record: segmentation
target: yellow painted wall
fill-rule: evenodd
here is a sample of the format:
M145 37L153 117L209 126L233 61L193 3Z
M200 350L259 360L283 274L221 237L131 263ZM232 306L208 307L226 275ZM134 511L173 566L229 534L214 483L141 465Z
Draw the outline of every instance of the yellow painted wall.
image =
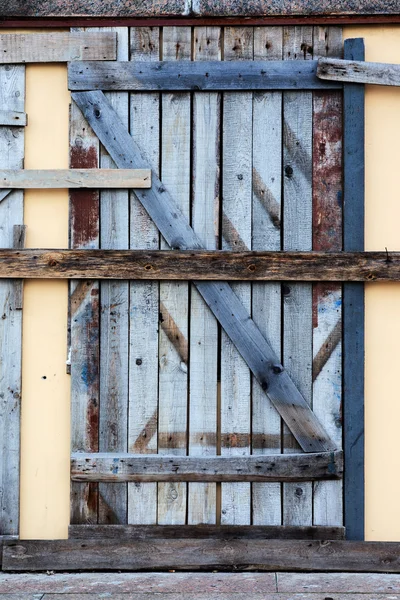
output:
M21 488L21 536L27 538L49 538L66 537L69 515L69 378L65 374L67 295L67 285L63 282L32 282L25 283L23 342L22 461ZM366 289L366 537L371 540L400 540L400 521L397 508L397 494L399 490L400 454L396 449L400 419L400 395L397 372L400 355L400 284L369 284ZM398 182L400 155L400 90L369 86L366 93L366 246L368 250L379 249L400 250L400 196ZM26 168L64 168L68 166L68 109L69 97L66 84L66 68L60 65L46 66L27 66L27 108L29 124L26 130ZM28 226L27 247L67 247L67 191L40 192L34 190L26 192L25 221ZM350 27L345 29L345 37L364 37L366 42L366 59L374 61L400 62L400 27Z

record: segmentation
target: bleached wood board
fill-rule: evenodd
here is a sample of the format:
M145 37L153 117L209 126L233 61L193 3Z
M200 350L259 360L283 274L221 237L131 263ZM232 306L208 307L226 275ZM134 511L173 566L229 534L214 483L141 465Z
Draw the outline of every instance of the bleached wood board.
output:
M0 170L0 188L33 189L37 188L41 189L72 188L130 188L143 187L147 188L151 187L151 170L141 170L129 169L116 171L108 168L101 168L99 169L80 169L34 170L28 169L14 170L10 169L4 170Z
M187 448L188 380L189 286L187 282L160 283L159 394L159 418L158 441L159 453L185 455ZM189 220L190 210L190 182L191 100L190 93L170 93L162 95L162 130L161 153L162 158L161 169L163 182L171 192L185 217ZM167 483L158 485L158 524L182 524L186 523L187 503L187 483ZM191 60L191 27L164 27L163 32L163 59L168 60ZM164 238L161 242L161 248L168 248L168 243Z
M312 92L285 92L283 99L284 138L283 161L283 191L284 223L283 250L312 250ZM306 283L284 284L283 291L283 359L285 367L308 403L312 406L312 286ZM304 483L283 484L283 525L312 525L312 483ZM284 40L283 47L285 60L300 60L312 58L313 28L308 26L292 26L284 28ZM285 426L283 444L284 452L298 452L298 444Z
M130 286L129 399L129 428L128 445L130 451L144 454L157 452L158 410L159 318L159 281L131 281ZM130 129L133 140L141 145L146 160L155 173L159 176L160 164L160 94L137 93L130 96ZM157 521L157 483L136 483L128 485L128 523L154 525ZM159 236L157 228L135 195L131 192L130 205L130 249L159 249ZM130 31L130 60L141 62L160 60L160 31L158 27L132 27Z
M282 128L282 92L254 92L253 99L253 166L252 235L252 250L263 250L280 251L281 244ZM252 454L262 454L281 453L281 418L272 404L266 397L258 382L252 376ZM267 337L277 356L281 357L281 283L253 283L252 288L252 316L263 335ZM252 483L252 522L257 525L280 525L282 518L282 500L280 483L264 484ZM280 60L282 57L283 27L255 27L254 32L254 59L269 61L273 59ZM262 448L255 444L256 437L263 440Z
M319 59L318 63L317 74L320 79L325 80L352 83L371 84L389 86L400 86L400 65L394 64L370 62L346 60L336 58L324 58Z
M193 456L211 457L217 453L218 338L218 323L193 285L191 290L190 331L189 452ZM194 93L193 102L193 155L192 226L202 240L206 248L212 250L219 247L219 228L218 217L220 201L220 142L221 96L218 92ZM209 523L216 523L216 483L190 483L188 489L188 524ZM194 31L194 59L198 61L211 60L221 60L221 27L196 27Z
M90 33L75 30L70 32L34 33L12 33L0 34L0 63L14 64L16 63L63 62L89 60L115 60L117 40L115 33Z
M2 534L19 535L19 520L20 438L21 381L22 339L21 283L5 280L0 283L0 308L2 317L0 321L0 484L0 530ZM25 107L25 66L0 66L0 104L4 110L23 112ZM13 247L14 226L23 224L23 191L13 191L0 205L0 247ZM24 129L5 126L0 128L0 166L4 168L19 169L23 167L24 151Z
M25 112L10 110L2 109L0 112L0 126L17 126L19 127L27 125L27 116Z
M252 158L252 92L226 92L223 97L222 184L222 249L243 250L251 248ZM226 332L222 331L221 343L221 455L230 457L251 454L251 375L247 365ZM248 525L251 521L251 487L249 483L222 483L221 488L221 524ZM224 60L253 60L253 27L225 27L224 32ZM231 287L247 311L251 311L251 285L240 283Z

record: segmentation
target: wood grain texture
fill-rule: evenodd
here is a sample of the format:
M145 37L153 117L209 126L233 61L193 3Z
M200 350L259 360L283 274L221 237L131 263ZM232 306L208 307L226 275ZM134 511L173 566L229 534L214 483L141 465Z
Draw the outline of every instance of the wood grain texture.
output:
M250 207L252 202L252 125L253 111L252 94L248 92L226 92L223 97L222 150L222 249L229 250L251 248L252 224ZM226 457L243 456L251 454L251 372L227 333L222 330L221 344L221 455ZM221 524L247 525L251 523L251 486L247 483L222 483L221 488ZM252 28L240 27L225 27L224 32L224 61L232 61L249 62L253 60L254 33ZM251 312L251 286L247 284L233 284L232 289L246 311ZM244 441L241 445L236 444L238 437Z
M338 92L326 92L316 91L313 98L313 163L312 170L313 192L313 250L330 252L342 250L342 174L342 144L343 130L342 115L343 109L342 94ZM324 283L313 285L313 409L338 445L338 449L342 446L342 291L341 286ZM313 495L313 525L343 525L343 495L342 482L319 482L314 484ZM341 57L343 50L342 31L340 27L314 27L314 58L329 56Z
M283 183L283 250L312 250L312 92L285 92L283 96L283 168L284 172ZM283 286L283 363L308 404L312 407L312 288L310 284L303 283ZM296 484L283 485L283 525L312 525L312 483ZM312 27L285 27L283 45L284 59L295 63L312 59L313 33ZM298 452L298 444L284 427L283 452Z
M19 535L19 491L20 469L20 430L21 384L22 334L21 283L5 280L0 283L0 307L2 317L0 321L0 432L0 530L1 534ZM23 112L25 107L25 66L0 66L0 104L3 110ZM23 223L23 191L14 191L0 203L0 246L5 248L14 246L14 226ZM1 168L18 169L23 168L24 150L24 129L6 126L1 126L0 131L0 164Z
M276 357L270 346L250 318L249 314L228 284L224 283L215 284L197 281L196 286L209 307L225 329L254 374L283 418L287 422L303 449L310 451L323 451L335 449L301 395L285 372L274 372L269 365L277 365ZM73 98L80 106L101 140L112 156L119 167L125 168L129 166L147 167L146 160L142 157L141 152L110 106L101 92L73 93ZM175 248L201 248L202 244L165 187L152 171L153 185L150 190L137 190L136 195L170 245ZM113 134L110 133L111 123Z
M270 539L318 539L323 540L344 539L344 527L312 527L252 526L220 526L204 525L156 526L111 525L109 526L73 525L69 527L69 538L84 539L113 539L124 540L166 538L205 538L209 537L218 538L224 537L237 538Z
M252 246L252 250L263 250L280 251L281 245L282 136L282 92L260 92L253 95L253 155ZM281 418L256 380L252 377L252 454L268 454L281 452ZM277 356L281 359L281 283L257 283L252 285L252 317L264 336L268 338ZM280 483L266 484L252 484L252 522L257 525L280 525L282 521L282 499ZM256 27L254 31L254 59L262 59L266 61L282 59L283 31L281 27ZM261 447L257 447L256 440L259 435L263 441Z
M189 454L195 456L211 457L217 453L218 367L218 323L193 285L191 290L189 353L190 358L189 369L190 376L189 399ZM202 240L206 248L212 250L219 247L219 229L218 216L220 208L220 171L221 159L220 154L221 96L218 92L194 93L193 107L192 226ZM216 484L190 483L188 487L188 523L216 523L217 515L217 488ZM194 30L194 59L198 61L221 60L221 27L199 27Z
M185 481L219 482L280 481L307 481L323 479L336 479L342 476L343 469L342 452L308 454L247 456L207 456L209 457L154 455L143 456L114 452L96 454L74 453L71 458L71 481L127 482L156 481L180 482Z
M159 324L159 281L131 281L130 290L129 403L129 451L146 454L157 452L158 408ZM141 145L145 158L159 176L160 162L160 94L142 93L131 94L130 103L130 129L133 140ZM137 483L128 485L128 523L139 524L155 524L157 520L157 483ZM155 225L132 191L130 202L130 249L159 249L159 233ZM160 30L156 27L136 27L130 29L130 60L141 62L160 60Z
M364 448L364 361L365 357L364 340L364 285L359 283L349 283L344 286L343 297L343 336L344 356L343 371L344 415L344 450L346 462L346 474L344 482L344 500L345 522L347 529L347 538L351 540L364 540L365 501ZM344 91L344 205L343 209L344 221L344 250L364 250L364 205L365 183L365 103L364 85L347 84ZM347 60L364 60L364 39L356 39L345 40L344 55Z
M71 451L99 451L99 438L100 364L100 312L99 283L93 279L82 282L73 281L70 288L71 328ZM84 249L99 247L100 194L98 190L70 190L70 247ZM100 143L98 139L75 103L71 103L70 117L70 168L99 168ZM71 487L71 523L98 523L98 484L77 484L73 483Z
M185 455L187 451L187 436L176 436L177 432L187 431L188 407L188 376L189 294L189 287L186 282L174 283L165 282L160 284L159 364L159 453ZM189 220L190 210L191 156L191 93L169 93L162 96L161 120L162 124L161 159L161 170L164 184L169 188L184 216ZM183 483L167 483L158 485L158 524L182 524L186 523L187 505L187 485ZM172 27L163 29L163 57L168 61L184 62L191 60L191 28ZM164 237L161 241L161 248L166 249L171 245L169 239Z
M5 188L27 189L36 188L45 189L52 188L120 188L151 187L151 170L121 170L117 171L105 168L100 169L79 169L35 170L0 170L0 187Z
M362 61L343 60L335 58L325 58L319 60L317 74L321 80L338 81L349 83L373 84L388 86L400 86L400 65L395 64L366 62Z
M400 544L395 542L367 542L304 540L216 539L210 538L193 540L165 538L161 539L129 541L111 540L86 540L76 539L49 541L5 541L3 551L3 571L39 571L44 570L65 571L106 570L127 571L180 569L185 570L211 569L224 570L238 569L268 571L324 571L400 573Z
M231 64L221 64L208 60L187 64L171 64L167 61L163 61L140 64L129 62L70 62L68 69L68 84L70 90L91 90L168 91L217 91L291 89L331 89L340 88L341 84L326 82L316 76L317 62L312 60L298 66L288 61L274 60L267 64L259 59L246 63L233 57Z
M71 32L39 33L27 34L15 33L0 34L0 63L14 64L13 63L63 62L89 60L116 60L116 46L117 42L115 33L91 33L75 31Z
M2 109L0 112L0 126L27 126L27 116L25 112L16 111L12 110L6 110Z

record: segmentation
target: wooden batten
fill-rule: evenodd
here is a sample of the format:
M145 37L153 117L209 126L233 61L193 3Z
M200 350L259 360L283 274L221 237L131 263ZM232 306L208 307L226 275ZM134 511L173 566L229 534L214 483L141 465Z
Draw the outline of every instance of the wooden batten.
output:
M151 187L151 171L147 169L128 169L116 171L111 169L103 168L99 169L62 169L32 170L28 169L16 170L0 170L0 186L4 189L10 188L19 189L94 188L147 188Z
M23 127L27 125L27 116L25 112L22 112L10 110L0 110L0 126L14 126Z
M320 59L318 62L317 76L322 80L348 83L371 84L387 86L400 86L400 65L383 63L377 63L358 61L334 59Z

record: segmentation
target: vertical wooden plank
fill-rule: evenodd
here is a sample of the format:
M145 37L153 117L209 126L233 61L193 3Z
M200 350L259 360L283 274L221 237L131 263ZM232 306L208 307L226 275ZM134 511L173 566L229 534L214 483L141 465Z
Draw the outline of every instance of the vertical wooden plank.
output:
M159 453L186 454L187 440L188 364L188 312L189 290L187 282L160 283L160 328L159 351ZM189 93L169 93L162 96L162 179L172 194L185 215L189 218L190 208L190 169L191 99ZM163 524L185 524L186 518L187 483L172 483L158 484L158 523ZM163 60L191 60L191 27L166 27L163 31ZM166 242L162 239L161 248L168 248Z
M1 309L0 332L0 432L1 439L0 452L0 533L10 535L19 535L19 487L20 465L20 424L21 390L22 324L22 313L18 297L19 283L11 280L5 280L0 283L0 305ZM6 65L0 67L0 104L4 110L13 110L23 112L25 108L25 67L21 65ZM13 226L23 222L23 190L15 190L0 203L0 247L13 247ZM23 169L24 147L24 128L10 127L0 127L0 167L5 168Z
M222 249L243 250L251 247L252 159L252 93L246 92L238 93L230 92L223 95L223 138L222 163L223 167L222 234ZM226 456L250 454L251 438L251 381L249 369L226 334L222 331L221 346L221 454ZM221 524L251 524L251 483L226 483L221 485ZM253 27L225 27L224 32L224 60L253 60ZM250 313L251 304L251 285L239 283L232 286L235 292Z
M346 537L351 540L364 540L365 501L364 478L364 285L359 283L350 283L344 285L343 296L343 337L344 355L343 368L344 390L344 445L345 465L344 488L344 505ZM365 146L365 106L364 85L346 84L344 88L344 226L344 251L364 251L364 240ZM364 60L364 41L360 38L345 40L344 49L344 58L348 60Z
M129 283L125 281L102 281L100 285L100 379L99 451L107 452L126 452L128 448L128 361L129 339ZM106 249L127 249L129 245L129 190L101 190L100 197L100 247ZM127 523L127 484L99 484L99 523ZM129 129L129 93L113 92L105 94L122 121ZM129 56L128 47L128 28L103 27L89 31L115 31L118 37L117 52L117 60L127 61ZM115 164L102 146L99 165L103 168L115 168Z
M99 286L98 281L71 282L71 451L97 452L99 448L99 413L100 373L99 369L100 349L100 331ZM70 248L99 248L99 228L100 210L98 190L70 190ZM76 105L72 101L70 120L70 168L99 168L99 141ZM77 524L98 522L98 484L94 483L83 484L79 483L71 483L71 523Z
M340 251L342 247L342 93L333 91L320 91L313 94L313 250ZM342 448L342 420L341 416L342 394L342 289L340 285L318 283L313 286L313 410L339 448ZM322 481L313 483L313 521L314 525L343 525L342 480L338 481ZM326 56L342 58L342 29L338 27L314 27L314 59Z
M217 449L217 382L218 360L218 323L193 285L191 289L190 329L190 381L189 404L189 454L196 456L216 455ZM217 93L195 93L193 100L193 172L192 225L207 249L219 248L220 159L220 127L221 95ZM216 524L216 483L190 483L188 499L188 524L207 523ZM221 60L221 27L199 27L194 29L194 60Z
M284 204L284 231L283 250L312 250L312 92L285 92L283 100L284 118L284 141L283 160L284 180L283 184ZM312 286L308 284L283 285L284 312L283 355L285 367L308 403L312 404ZM283 525L312 525L312 482L283 484ZM292 26L284 28L284 60L306 60L312 58L313 29L308 26ZM284 430L284 452L299 451L299 447L285 425Z
M282 142L282 92L253 93L253 162L252 249L280 251L281 247L281 212L282 158L281 154ZM252 376L252 454L272 454L281 452L281 418L257 382ZM281 285L277 283L263 283L255 282L252 287L252 318L269 341L279 358L281 354ZM280 525L282 517L281 502L281 484L277 483L268 484L252 483L252 523L259 525ZM254 32L254 60L282 60L283 27L255 27Z
M158 404L159 281L140 282L133 280L130 284L130 331L129 354L129 451L136 453L157 453ZM156 93L136 93L131 95L130 105L131 135L140 146L145 157L153 169L159 174L160 152L160 96ZM128 524L157 524L157 483L128 484ZM159 249L159 234L156 227L132 191L130 205L130 249ZM135 61L160 60L160 30L156 27L132 27L130 31L130 59Z

